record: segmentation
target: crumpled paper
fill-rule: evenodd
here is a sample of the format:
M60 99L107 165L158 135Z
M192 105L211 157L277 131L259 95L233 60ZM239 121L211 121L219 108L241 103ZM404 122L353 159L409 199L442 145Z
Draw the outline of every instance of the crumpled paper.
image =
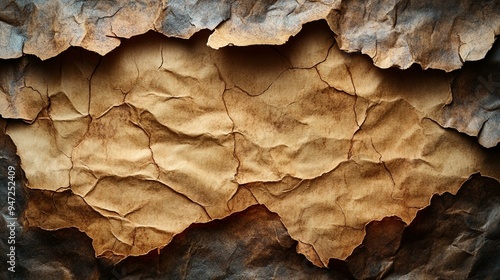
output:
M29 228L20 235L19 250L20 268L13 278L5 272L0 272L4 279L28 279L32 277L94 279L202 279L220 277L225 279L258 278L272 278L357 279L378 278L399 279L403 277L423 279L448 278L469 278L492 279L500 272L497 252L500 247L496 233L500 225L497 221L500 208L500 186L498 181L475 174L462 185L457 195L445 194L433 197L429 206L419 212L416 219L408 226L397 217L387 217L380 221L370 222L366 227L366 235L362 243L345 262L330 258L329 269L320 269L313 266L302 256L296 253L294 247L296 243L289 236L278 215L270 213L264 206L254 206L223 219L191 226L179 235L175 236L170 244L158 251L151 251L147 255L128 258L116 265L95 258L90 238L73 228L48 231L37 228ZM41 190L29 190L30 196L36 196ZM2 227L0 232L4 232L7 227Z
M178 236L166 247L158 252L152 252L145 256L132 257L125 260L114 267L115 275L120 275L127 279L137 279L146 277L152 279L257 279L352 279L349 272L343 272L316 267L309 263L303 256L296 253L295 248L296 242L290 238L278 215L271 213L263 206L253 206L241 212L236 213L226 218L201 225L194 225ZM146 264L156 262L156 268Z
M116 262L128 256L138 256L165 245L190 225L222 218L254 204L262 204L280 216L291 237L298 241L297 250L318 266L327 266L330 258L345 259L363 241L366 223L396 215L409 224L419 209L427 206L431 195L448 191L454 193L470 174L477 172L500 179L498 151L483 149L473 140L451 130L444 129L429 117L449 102L451 98L450 84L455 76L439 71L378 69L367 56L341 52L327 27L319 23L310 26L283 47L261 46L214 50L205 46L206 33L186 41L150 34L124 42L122 46L104 57L78 49L73 49L54 59L42 62L28 57L29 63L12 62L27 75L20 75L20 82L2 86L13 90L26 88L38 93L36 106L6 112L29 122L8 122L7 132L16 145L31 189L45 191L30 201L26 214L28 225L48 229L76 227L92 238L96 254ZM10 105L24 108L25 102Z
M424 69L431 68L449 71L459 69L465 61L474 61L482 59L493 44L500 31L500 2L486 0L476 1L472 0L454 1L388 1L374 0L368 1L356 0L354 1L342 1L341 8L332 10L327 19L333 31L338 35L337 40L341 49L351 52L360 51L371 56L376 66L386 68L394 66L405 69L416 63L421 65Z
M463 68L454 79L451 87L453 98L450 103L435 112L432 118L436 120L444 127L449 127L454 128L461 132L478 138L478 142L485 147L490 148L496 146L500 141L500 42L499 40L484 60L477 62L466 63Z
M385 218L379 222L372 222L367 227L367 234L361 247L360 245L346 261L356 279L416 279L456 278L463 279L495 279L500 272L499 257L496 253L500 248L500 241L497 233L499 229L500 193L500 183L496 180L475 174L461 186L456 195L448 193L433 196L430 205L419 212L416 218L405 229L405 224L396 217Z
M121 43L121 39L143 34L150 30L153 30L171 37L186 38L203 29L216 30L209 43L217 48L228 45L281 44L285 43L289 37L299 32L303 24L325 18L330 10L338 5L338 1L329 0L324 2L283 0L277 1L234 1L230 0L188 1L183 0L167 1L146 0L142 1L67 1L53 0L40 2L32 1L9 0L0 3L0 58L16 58L26 54L33 54L43 59L54 57L71 46L79 46L103 55L116 48Z
M7 0L0 3L0 58L17 58L27 54L33 54L44 60L55 56L72 46L78 46L103 55L118 47L122 40L153 30L171 37L188 38L202 29L214 30L207 41L209 46L216 48L232 45L242 46L265 44L282 44L301 30L303 24L323 19L327 20L335 33L341 49L351 52L360 52L368 54L377 66L384 68L395 66L405 69L416 63L425 68L435 68L449 71L460 68L464 61L475 61L483 58L500 32L500 4L496 1L483 0L479 1L465 0L459 3L428 1L341 1L337 0L311 1L278 0L274 1L211 0L207 1L188 1L184 0L166 1L145 0L139 1L63 1L59 0L35 1Z

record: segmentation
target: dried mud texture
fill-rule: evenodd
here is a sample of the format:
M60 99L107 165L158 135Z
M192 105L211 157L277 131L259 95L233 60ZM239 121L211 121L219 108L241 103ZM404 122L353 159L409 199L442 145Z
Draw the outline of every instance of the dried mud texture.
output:
M1 84L10 97L24 90L36 98L36 102L30 103L7 97L9 104L0 114L27 121L8 121L7 132L16 145L31 189L44 191L30 199L26 215L28 225L52 230L74 226L91 237L96 254L116 262L130 256L138 256L164 246L193 223L203 223L222 218L256 204L262 204L280 216L291 237L298 241L297 250L318 266L327 266L331 258L346 259L363 240L366 223L396 215L409 224L418 210L428 205L430 197L435 193L454 192L474 172L500 179L499 151L483 149L474 140L451 130L444 129L428 117L450 102L450 84L455 76L438 71L379 69L365 55L340 52L327 26L313 23L284 47L262 46L214 50L205 46L207 34L200 34L187 41L150 34L127 41L118 49L104 57L78 49L72 49L53 59L43 62L29 57L5 62L4 71L18 78L15 83Z
M479 62L467 63L454 80L451 88L453 97L452 102L436 112L434 118L445 127L455 128L459 131L478 138L479 143L485 147L491 148L497 145L500 141L500 40L489 53L485 59Z
M214 30L207 44L215 49L230 45L242 46L268 44L282 44L299 32L305 23L326 19L337 37L341 49L350 52L361 52L369 55L377 66L384 68L395 66L405 69L418 62L424 68L434 68L449 71L460 68L464 61L475 61L483 58L500 32L499 2L494 0L466 0L458 2L414 1L351 1L329 0L320 1L270 0L249 1L235 0L187 1L183 0L167 1L152 0L132 1L121 0L113 1L63 1L59 0L36 1L7 0L0 3L0 59L17 58L30 53L42 59L47 59L55 56L72 46L78 46L103 55L118 47L122 40L154 30L169 37L188 38L202 29Z

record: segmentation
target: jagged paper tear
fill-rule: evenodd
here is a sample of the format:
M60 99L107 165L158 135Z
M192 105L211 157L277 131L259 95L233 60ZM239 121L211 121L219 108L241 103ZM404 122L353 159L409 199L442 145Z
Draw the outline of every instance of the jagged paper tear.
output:
M436 120L444 127L450 127L469 135L477 137L480 144L485 147L490 148L496 146L500 141L500 40L495 45L484 60L465 64L463 69L458 73L452 84L453 101L443 108L435 112L432 118Z
M188 41L169 39L153 34L127 41L115 51L104 57L75 48L54 59L42 62L29 58L8 62L2 70L19 77L14 84L2 85L13 90L12 96L25 96L32 103L6 98L9 103L0 113L32 122L8 122L7 132L16 145L31 189L45 190L45 203L30 203L26 212L28 225L49 229L76 227L92 238L96 253L116 261L131 255L141 255L166 244L189 225L224 217L259 202L281 217L291 236L299 242L298 250L319 266L326 266L330 258L345 259L363 239L365 224L394 214L409 224L417 210L427 206L433 193L454 192L474 171L500 179L498 155L479 146L471 139L440 126L428 117L450 101L453 75L438 71L379 69L364 55L343 53L334 42L331 32L322 25L312 25L284 47L263 46L215 50L205 47L206 36L200 35Z
M458 2L412 1L350 1L328 0L321 1L269 0L250 1L232 0L188 1L184 0L166 1L145 0L137 1L63 1L59 0L41 1L8 0L0 3L0 58L17 58L27 54L33 54L44 60L53 57L72 46L79 46L103 55L116 48L123 38L129 38L153 30L171 37L186 38L203 29L215 30L208 40L208 45L216 49L230 45L242 46L264 44L282 44L301 30L303 24L322 19L327 20L337 37L341 49L351 52L362 52L368 54L377 66L384 68L394 66L406 69L416 62L424 68L435 68L449 71L460 68L464 61L475 61L483 58L500 32L500 5L498 1L480 0L466 0Z

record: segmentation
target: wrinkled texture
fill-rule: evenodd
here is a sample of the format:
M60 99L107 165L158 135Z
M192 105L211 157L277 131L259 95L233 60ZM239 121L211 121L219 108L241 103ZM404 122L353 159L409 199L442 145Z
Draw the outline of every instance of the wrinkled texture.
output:
M218 26L208 40L207 46L217 49L228 45L243 46L261 44L282 44L286 42L290 36L298 33L301 29L303 24L325 18L328 14L330 10L339 7L341 1L337 0L309 1L281 0L260 0L256 1L234 1L231 7L231 15L229 19Z
M277 214L271 213L262 206L253 206L240 213L236 213L222 220L200 225L194 225L181 234L175 237L173 242L159 252L152 252L145 256L128 258L113 268L126 279L141 279L145 277L152 279L163 279L167 276L171 279L309 279L350 279L349 275L344 274L324 268L318 268L309 263L303 256L296 253L295 246L297 242L291 239ZM145 265L152 261L157 264L155 268Z
M384 218L380 221L371 221L366 227L366 235L362 244L353 251L352 255L347 258L347 264L355 279L381 279L385 276L391 273L395 259L394 257L401 245L402 235L407 225L397 217L392 216ZM417 254L427 249L425 248L416 248ZM432 223L433 220L422 220L421 223ZM432 266L432 263L428 263L428 266Z
M496 180L475 175L465 183L455 197L448 193L433 197L430 207L423 210L404 232L400 247L396 253L393 270L388 279L401 279L401 277L425 279L448 278L491 279L497 278L500 272L500 257L497 253L500 249L500 239L498 234L500 229L500 183ZM413 253L421 248L427 248L419 254ZM424 220L432 220L432 223L425 223Z
M340 9L332 11L328 18L329 25L336 34L340 49L351 52L358 51L369 55L377 66L384 68L395 66L405 69L409 67L414 63L420 64L424 69L429 68L442 69L448 71L460 68L464 61L474 61L482 59L493 44L496 36L500 33L500 2L495 0L434 1L430 0L383 1L379 0L353 0L343 1Z
M303 256L296 254L293 247L296 243L289 236L278 215L270 213L262 206L255 206L218 221L193 225L175 237L171 243L159 251L153 251L143 256L128 258L116 266L102 259L96 259L91 244L91 239L74 229L64 229L49 231L36 228L27 228L19 237L19 266L16 273L10 275L3 271L2 279L62 279L66 277L81 279L171 279L208 279L217 276L227 279L269 279L275 277L279 279L351 279L350 270L356 279L379 278L383 276L388 279L414 278L423 279L447 278L464 279L494 279L500 270L497 252L500 248L497 232L500 224L496 221L500 210L500 183L490 178L475 175L462 185L456 196L448 194L433 197L430 206L420 211L414 221L406 228L404 223L396 217L390 217L368 223L366 228L367 234L362 243L345 262L330 259L329 270L315 268ZM38 190L29 190L30 197L37 196ZM0 232L3 237L6 227L1 227ZM14 163L19 161L11 157Z
M105 268L99 267L99 260L95 258L90 239L84 234L73 228L67 228L55 231L48 231L38 228L33 227L25 230L22 234L18 235L18 241L17 245L18 255L18 260L15 273L7 272L2 271L3 275L3 279L17 279L21 280L30 279L86 279L90 280L105 279L112 279L102 277L105 273Z
M2 269L0 272L0 278L5 279L9 279L7 275L13 273L6 269L13 266L7 262L13 258L15 259L19 257L19 248L14 247L13 251L11 246L16 246L15 242L19 242L19 237L23 231L24 212L26 208L25 177L20 167L20 160L16 153L16 147L12 141L5 133L6 120L0 119L0 187L0 244L0 249L2 253L0 257L2 264ZM18 271L19 266L12 268Z
M459 131L478 138L479 143L484 146L490 148L496 146L500 141L500 41L498 41L485 59L479 62L467 63L454 80L451 88L453 99L451 103L436 111L433 118L445 127L455 128Z
M384 68L395 66L405 69L416 63L425 68L435 68L449 71L460 68L464 61L475 61L483 58L500 32L500 4L497 0L430 1L402 0L398 1L362 0L351 1L329 0L318 1L272 0L247 1L241 0L216 0L202 1L182 0L166 1L152 0L130 1L123 0L111 1L70 1L57 0L41 1L19 0L5 0L0 3L0 58L17 58L31 53L42 59L47 59L55 56L72 46L78 46L103 55L119 46L123 38L129 38L153 30L170 37L189 38L198 31L205 29L214 30L208 41L208 45L216 49L230 45L242 46L266 44L282 44L299 32L305 23L326 19L335 33L341 49L350 52L360 52L368 54L377 66Z
M420 211L417 216L407 228L398 218L386 218L380 222L372 222L367 227L367 233L362 246L358 247L347 260L348 265L354 276L358 279L439 279L497 279L500 272L500 261L498 253L500 249L500 239L498 233L500 229L500 183L496 180L475 174L469 180L464 183L455 196L448 193L433 196L430 206Z
M153 251L144 256L128 258L116 266L106 261L95 258L90 238L73 228L48 231L37 228L30 228L20 235L18 268L15 274L8 274L2 271L3 279L214 279L218 277L222 279L286 279L314 277L314 279L353 279L347 275L324 268L318 268L309 263L305 257L296 253L295 249L296 241L292 240L276 214L272 214L262 206L250 208L241 213L237 213L220 221L194 225L181 234L175 237L171 244L159 251ZM29 193L34 194L40 191L34 190Z
M60 0L38 1L8 0L0 2L0 58L16 58L26 54L33 54L43 59L54 57L71 46L80 46L88 50L104 55L119 46L122 38L128 38L154 30L170 37L189 38L195 33L204 29L217 30L210 39L210 44L217 48L228 45L283 44L289 37L298 33L305 23L325 18L329 11L338 5L338 1L327 1L323 2L309 1L280 0L274 1L264 0L252 2L233 0L192 1L188 0L163 1L155 0L129 1L124 0L110 1L66 1Z
M1 86L13 90L28 88L37 93L38 107L31 106L23 110L25 103L7 100L18 110L4 111L29 122L8 122L7 132L16 145L31 189L45 190L30 200L26 214L29 225L51 230L74 226L91 237L96 254L116 262L130 256L136 256L164 246L190 225L222 218L255 204L262 204L280 216L291 237L298 241L297 250L318 266L327 266L331 258L346 259L363 240L366 223L396 215L409 224L418 210L428 205L430 197L435 193L454 192L474 172L500 179L499 151L482 149L473 139L443 128L429 118L436 110L448 104L451 97L450 84L454 76L440 71L379 69L364 55L342 53L324 23L316 23L308 26L284 47L261 46L213 50L204 45L207 34L201 34L188 41L166 38L153 34L131 39L105 57L74 48L58 57L44 62L33 59L14 61L5 67L21 82Z

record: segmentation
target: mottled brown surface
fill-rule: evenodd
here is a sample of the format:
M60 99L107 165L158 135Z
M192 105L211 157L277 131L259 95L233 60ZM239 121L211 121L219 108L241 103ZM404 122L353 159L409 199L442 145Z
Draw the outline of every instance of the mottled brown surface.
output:
M66 229L47 231L35 228L25 229L19 236L19 262L16 274L1 273L3 279L269 279L397 279L404 277L423 279L495 279L500 270L497 252L500 248L498 213L500 209L500 184L495 180L475 175L466 182L455 196L448 194L434 197L430 206L419 212L416 219L407 227L399 218L391 217L369 223L366 228L367 234L363 242L345 262L331 259L328 270L315 267L304 257L295 252L296 241L292 240L277 215L260 206L254 206L219 221L194 225L174 238L170 244L158 251L153 251L144 256L127 258L118 265L113 265L104 260L95 258L90 238L75 229ZM36 196L39 191L31 191L31 196Z
M384 68L395 66L405 69L416 63L421 65L424 69L431 68L440 69L448 71L459 69L464 61L473 61L482 59L493 44L497 35L500 34L500 2L493 0L473 0L451 1L415 0L393 1L369 0L342 1L341 8L333 10L327 19L337 38L340 48L349 52L359 51L369 55L377 66Z
M1 279L243 279L308 279L401 279L494 279L499 273L498 250L500 151L499 43L493 44L500 30L499 2L483 0L454 2L412 1L296 1L292 0L232 1L65 1L4 1L0 3L0 173L2 262L6 264L10 233L16 235L16 273L1 270ZM16 209L9 209L7 187L16 183ZM8 168L15 169L15 178L7 176ZM8 230L15 220L16 231Z
M443 108L435 113L434 118L444 126L456 129L461 132L477 137L480 144L486 147L495 147L500 141L500 41L498 41L485 59L478 62L470 62L465 64L462 70L458 72L451 87L453 100Z
M341 49L350 52L361 52L370 55L377 66L384 68L395 66L405 69L416 63L426 68L435 68L449 71L460 68L464 61L475 61L483 58L500 32L499 2L494 0L429 1L351 1L329 0L322 1L264 0L255 1L231 0L190 1L183 0L165 1L153 0L131 1L124 0L110 1L64 1L58 0L38 1L4 0L0 4L0 58L17 58L29 53L44 59L54 57L71 46L79 46L103 55L120 45L122 39L142 34L154 30L169 37L188 38L200 30L207 29L214 31L207 44L215 49L229 45L243 46L265 44L282 44L299 32L305 23L326 19L335 33Z
M433 193L453 192L475 171L500 179L500 164L497 153L483 148L466 136L442 128L427 117L449 100L452 75L439 71L378 69L362 54L344 54L338 48L325 24L316 23L309 26L287 45L282 47L260 46L214 50L205 46L206 34L200 34L187 41L150 34L130 40L104 58L80 49L73 49L47 62L28 57L25 64L6 63L5 72L20 76L16 83L3 82L7 104L0 113L27 121L8 122L6 130L16 146L31 189L47 191L45 196L57 197L54 208L42 197L28 204L26 217L30 225L52 230L69 227L76 227L92 238L96 254L117 262L128 256L137 256L167 245L173 237L194 223L202 223L222 218L255 204L263 204L281 217L292 238L298 241L297 250L318 266L327 266L330 258L346 259L363 239L365 224L389 216L397 216L407 223L411 222L417 210L425 207ZM25 89L34 92L39 107L10 97L23 95Z

